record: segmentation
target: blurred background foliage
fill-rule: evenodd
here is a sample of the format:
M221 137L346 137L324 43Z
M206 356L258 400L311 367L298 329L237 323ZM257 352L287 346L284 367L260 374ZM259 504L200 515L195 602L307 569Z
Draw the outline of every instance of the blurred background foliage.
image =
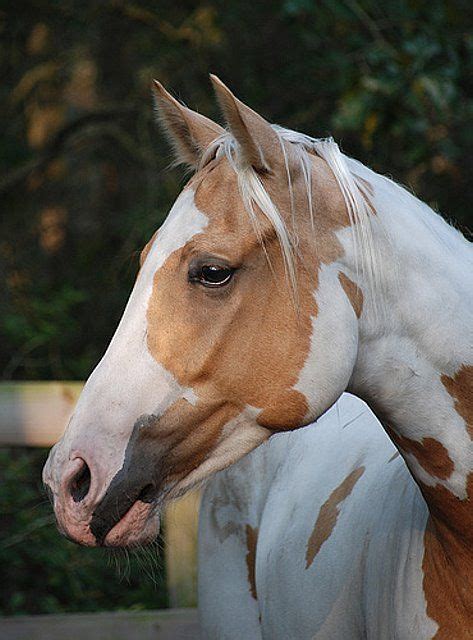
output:
M0 238L1 295L0 300L0 374L3 379L85 379L105 349L120 316L137 270L137 253L163 219L184 182L181 173L167 170L171 155L154 124L150 90L151 78L159 79L192 107L214 118L219 118L208 80L208 72L215 72L242 98L270 120L318 136L334 135L345 152L402 182L464 230L473 224L471 175L473 95L473 6L470 0L280 0L133 1L19 0L0 4L0 102L0 191L2 206ZM0 468L3 544L0 548L2 579L0 605L6 613L106 608L131 605L157 606L166 602L162 590L149 594L138 579L125 589L99 552L80 550L59 539L48 519L49 509L38 503L39 472L45 452L1 451Z
M181 173L166 171L171 155L155 127L150 92L150 81L155 76L198 111L219 118L208 80L208 71L216 72L236 93L271 120L316 136L334 135L347 153L409 185L424 199L461 225L471 224L473 185L467 170L471 167L473 99L473 41L471 0L385 0L272 0L262 3L239 0L132 2L123 1L21 0L0 12L2 42L1 59L0 191L3 202L0 238L0 267L5 274L0 319L0 372L4 379L74 379L86 377L105 349L121 312L137 270L137 253L162 220L183 183Z

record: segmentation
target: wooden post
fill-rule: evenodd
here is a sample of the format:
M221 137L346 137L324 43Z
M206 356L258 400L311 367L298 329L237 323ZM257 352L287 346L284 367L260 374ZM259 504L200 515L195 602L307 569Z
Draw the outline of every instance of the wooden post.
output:
M60 438L66 426L83 385L81 382L16 382L14 383L0 383L0 446L33 446L50 447ZM200 497L198 493L191 493L166 507L163 517L163 525L165 540L165 553L167 573L167 585L171 607L187 607L196 606L197 598L196 582L197 572L197 530L198 512Z
M195 607L197 603L197 535L200 494L195 491L184 496L177 501L171 503L165 508L164 519L165 553L167 585L170 607Z

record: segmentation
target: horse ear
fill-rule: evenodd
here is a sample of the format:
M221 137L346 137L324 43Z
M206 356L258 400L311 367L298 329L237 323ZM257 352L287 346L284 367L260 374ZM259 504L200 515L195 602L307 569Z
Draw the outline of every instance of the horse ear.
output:
M233 135L239 144L245 161L259 172L270 172L281 159L281 146L279 138L272 126L261 116L238 99L219 78L211 73L210 77L220 106L228 126Z
M175 152L177 162L186 164L195 169L201 157L206 148L218 137L224 133L224 129L219 125L206 117L186 107L177 101L158 81L154 80L153 86L155 103L158 120L162 127Z

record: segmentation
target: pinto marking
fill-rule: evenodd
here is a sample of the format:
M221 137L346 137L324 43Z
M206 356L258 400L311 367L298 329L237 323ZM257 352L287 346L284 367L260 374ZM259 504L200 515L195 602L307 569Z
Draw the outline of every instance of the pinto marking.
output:
M352 492L356 484L363 474L365 470L365 466L359 466L350 473L331 493L329 497L321 507L313 528L312 532L307 543L306 556L306 570L310 567L323 545L329 538L336 525L340 513L341 505Z
M427 604L427 614L438 623L438 632L433 636L436 640L467 639L473 637L472 617L473 607L473 591L471 587L471 577L473 570L473 560L471 549L473 542L473 515L471 507L471 498L473 498L473 472L468 479L467 491L468 499L461 501L444 487L435 487L435 505L442 505L431 509L431 514L424 535L424 556L422 566L424 574L423 587ZM422 486L422 491L427 501L433 504L432 496L434 488Z
M146 244L142 250L140 254L139 261L140 267L141 269L150 251L159 232L159 229L155 231L150 239Z
M355 283L347 276L343 272L339 272L338 276L340 283L346 294L352 306L356 316L360 318L362 312L363 306L363 294L361 290L356 283Z
M473 438L473 366L462 365L454 376L441 375L441 380L448 392L455 400L455 408L458 413L464 420L466 424L467 430L471 438Z
M419 441L414 440L396 433L390 427L384 426L393 441L404 454L412 454L423 469L432 477L447 480L451 476L454 470L454 463L449 454L445 446L434 438L428 437L423 438Z
M255 569L256 565L256 552L258 536L258 527L254 528L247 524L245 530L247 551L246 560L248 575L248 580L250 588L251 597L257 600L256 577Z
M205 234L195 236L187 246L169 258L155 276L153 291L148 308L148 345L153 357L170 371L185 386L191 386L203 398L220 394L224 397L230 396L234 409L230 419L245 405L259 408L257 423L272 431L295 428L304 422L308 409L305 394L293 388L309 353L312 330L311 318L317 317L317 306L313 294L317 287L316 275L298 284L299 310L295 312L288 291L278 283L284 279L284 263L277 239L271 226L260 220L262 237L266 248L266 256L261 250L261 243L243 206L235 172L224 158L193 179L196 205L209 221ZM235 295L206 292L197 287L189 291L185 271L180 268L188 256L208 253L211 248L213 254L223 257L232 265L246 265L235 275ZM219 371L218 380L213 382L211 393L206 390L206 382L212 371ZM173 335L172 328L176 317L181 318L181 331ZM326 260L334 258L330 251L330 238L325 238ZM217 312L219 321L214 325L208 320ZM187 354L185 361L177 356L182 350ZM269 334L265 329L270 318L272 329ZM232 377L231 389L226 388L226 381ZM240 345L248 345L243 353Z

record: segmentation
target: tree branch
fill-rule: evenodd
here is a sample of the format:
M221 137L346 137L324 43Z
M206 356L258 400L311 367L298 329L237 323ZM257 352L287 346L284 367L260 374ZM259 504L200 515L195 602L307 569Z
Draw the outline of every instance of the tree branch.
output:
M38 156L29 160L22 165L13 169L0 179L0 194L6 194L29 177L33 172L38 170L51 161L66 145L73 136L91 124L104 123L117 120L122 117L136 114L138 111L136 107L123 107L125 108L106 109L90 112L68 123L57 132Z

